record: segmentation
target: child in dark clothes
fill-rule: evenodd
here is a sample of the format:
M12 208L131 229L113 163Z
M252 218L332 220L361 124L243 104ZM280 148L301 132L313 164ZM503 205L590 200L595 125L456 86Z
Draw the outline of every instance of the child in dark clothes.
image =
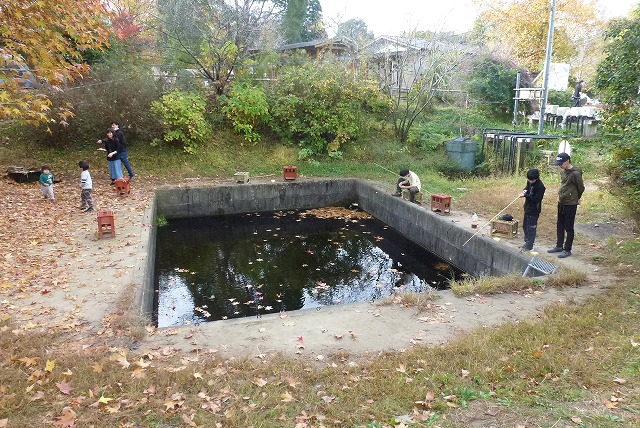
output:
M532 250L536 236L537 224L541 209L542 200L546 189L543 183L540 179L540 173L538 169L533 168L528 170L527 175L527 183L520 196L525 199L524 210L523 229L525 237L525 242L521 249L528 251Z

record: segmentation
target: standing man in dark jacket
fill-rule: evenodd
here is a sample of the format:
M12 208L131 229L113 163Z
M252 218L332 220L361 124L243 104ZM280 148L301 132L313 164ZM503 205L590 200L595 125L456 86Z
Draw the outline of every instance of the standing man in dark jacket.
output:
M583 89L584 80L580 80L576 86L575 85L573 96L572 96L574 104L573 105L574 107L578 107L580 106L581 98L581 93Z
M585 189L582 176L582 171L572 165L570 156L566 153L559 153L556 159L556 163L561 169L561 183L558 195L557 234L557 239L556 246L549 249L548 253L557 253L558 258L564 258L571 255L572 245L574 238L574 228L575 218L580 199Z
M541 206L544 195L546 189L543 183L540 179L540 170L533 168L528 170L527 175L527 183L520 196L525 199L524 208L523 229L525 237L525 242L521 249L528 251L532 250L536 236L538 218L541 212Z
M134 179L134 174L131 166L128 160L128 154L125 137L123 132L120 128L118 122L114 121L111 123L111 127L114 131L115 137L119 140L120 146L120 160L122 164L126 169L128 173L130 180L133 181Z

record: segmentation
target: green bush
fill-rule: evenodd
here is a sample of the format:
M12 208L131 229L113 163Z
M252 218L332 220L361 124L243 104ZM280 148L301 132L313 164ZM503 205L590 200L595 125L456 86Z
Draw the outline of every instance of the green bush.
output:
M518 70L512 67L504 61L489 56L485 56L480 58L474 66L469 83L469 90L471 95L482 109L495 117L502 118L507 118L512 114L513 106L513 101L517 72Z
M425 124L418 124L410 129L408 139L409 144L425 151L433 151L442 146L443 142L456 136L450 131L433 129L429 126Z
M234 84L231 90L227 96L223 96L220 100L226 117L232 121L235 131L244 135L245 141L252 143L260 141L261 137L256 131L256 126L269 121L269 110L265 91L262 86L255 86L247 81L242 81Z
M594 84L604 105L603 116L603 128L605 132L617 135L608 149L612 156L611 169L613 177L622 188L631 207L637 214L640 210L640 94L637 90L640 85L640 76L638 72L638 57L637 53L640 48L640 6L637 6L629 19L615 20L611 23L605 34L607 42L604 54L604 59L600 62Z
M204 144L210 140L212 133L211 125L205 120L206 108L206 102L203 96L196 94L179 91L175 91L163 96L161 101L156 101L152 103L152 111L162 118L162 123L164 130L164 135L163 140L168 143L180 146L185 152L193 154L200 145ZM159 144L159 140L155 140L153 144Z
M358 81L341 63L326 61L322 63L316 62L283 69L277 80L268 93L270 112L273 119L270 124L273 130L287 143L299 145L300 151L299 155L303 158L321 155L340 156L340 150L343 145L358 138L363 131L364 115L382 112L389 108L388 102L381 97L376 84L369 81Z
M549 90L549 92L547 100L548 104L556 105L566 107L572 106L572 93L574 92L563 91Z

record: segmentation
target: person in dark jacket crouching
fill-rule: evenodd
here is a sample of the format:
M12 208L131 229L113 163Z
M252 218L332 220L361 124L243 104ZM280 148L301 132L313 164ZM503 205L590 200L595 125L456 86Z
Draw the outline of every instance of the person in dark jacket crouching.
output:
M525 242L521 250L532 251L536 235L538 219L541 212L542 202L546 188L540 178L540 170L533 168L528 170L527 175L527 183L520 196L525 199L524 208L523 229L525 237Z

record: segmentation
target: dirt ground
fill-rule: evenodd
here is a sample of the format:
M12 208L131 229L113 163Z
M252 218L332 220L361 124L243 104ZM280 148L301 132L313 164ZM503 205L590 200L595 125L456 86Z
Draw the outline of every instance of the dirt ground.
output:
M97 238L96 213L83 213L78 209L80 192L76 177L65 177L55 188L57 202L52 204L43 199L38 184L18 184L7 178L2 181L0 204L3 214L0 219L0 318L12 321L12 329L28 331L62 331L82 349L97 349L115 343L124 333L114 321L125 312L133 310L127 303L129 287L133 284L146 257L147 244L143 238L149 228L144 219L154 188L167 184L147 177L137 178L128 196L116 195L106 175L94 172L94 199L97 210L111 210L115 213L116 238ZM574 254L563 261L547 255L546 248L554 244L540 239L536 244L538 256L586 273L589 283L579 288L511 293L489 297L478 296L458 298L448 291L440 291L430 307L423 312L397 304L359 303L242 319L221 321L177 328L156 329L149 326L144 338L132 346L132 351L167 350L188 353L214 353L228 358L247 357L264 358L277 353L321 362L330 355L339 353L363 357L384 351L403 350L418 345L437 345L448 341L458 333L481 326L489 328L505 323L535 318L548 306L557 303L571 305L606 288L610 276L592 262L601 250L601 244L612 234L629 234L628 228L617 228L615 223L579 225ZM453 211L450 220L470 228L469 214ZM501 244L519 247L522 239L502 239ZM187 179L174 184L185 186L195 183L202 185L205 180Z

